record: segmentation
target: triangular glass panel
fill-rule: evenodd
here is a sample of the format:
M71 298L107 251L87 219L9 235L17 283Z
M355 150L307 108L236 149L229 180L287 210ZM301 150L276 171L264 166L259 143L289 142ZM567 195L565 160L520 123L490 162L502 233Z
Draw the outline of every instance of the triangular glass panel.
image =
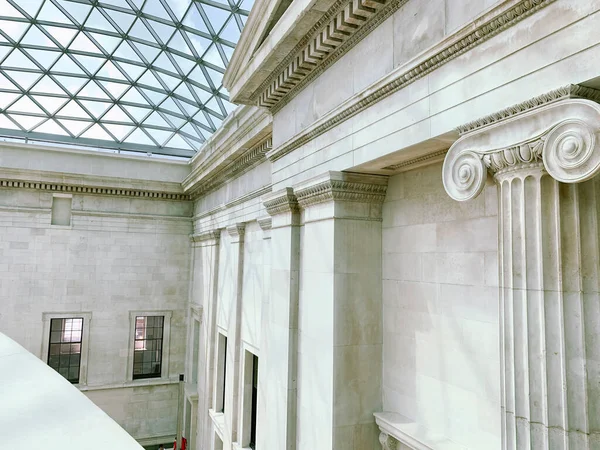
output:
M73 19L80 24L84 24L85 21L91 9L90 5L87 5L70 1L59 0L59 2L67 12Z
M171 62L165 52L162 52L152 65L156 67L169 72L175 76L179 75L176 69Z
M210 34L210 33L203 20L196 6L196 2L192 2L192 6L190 8L188 13L183 20L183 24L195 30L203 32Z
M107 61L97 73L96 76L101 77L117 80L121 80L126 81L125 76L121 72L111 61Z
M70 43L77 33L76 29L65 28L53 26L45 25L42 27L63 47L67 47L69 43Z
M48 70L61 55L62 53L59 51L53 51L30 49L24 50L37 61L41 65Z
M15 120L19 125L27 131L31 130L41 123L46 118L42 117L36 117L24 115L16 114L9 114L9 116Z
M119 38L98 33L90 33L93 39L95 39L106 52L110 54L114 51L121 42Z
M166 141L172 136L174 132L172 131L161 130L150 128L145 128L146 130L158 144L159 146L163 146Z
M151 63L156 57L160 52L160 49L155 47L150 46L145 44L139 43L135 42L137 43L132 43L142 54L148 63Z
M58 94L65 94L65 91L58 86L49 76L45 76L30 90L33 92L45 93Z
M168 14L162 6L159 0L146 0L144 5L142 11L146 14L161 18L169 18Z
M69 48L71 50L75 50L102 55L102 52L96 46L84 33L85 32L80 32L70 45Z
M225 64L222 59L215 44L212 44L202 58L203 60L219 67L225 70Z
M206 107L216 113L219 114L221 113L221 110L219 106L214 97L212 97L209 101L205 103L205 107Z
M186 84L187 83L181 83L179 87L175 90L175 94L176 94L188 100L193 101L194 101L194 98L192 94Z
M240 9L241 8L244 10L249 12L251 9L254 3L254 0L243 0L240 5Z
M49 1L45 1L41 9L38 14L36 19L42 21L51 22L55 22L67 24L73 24L53 3Z
M169 91L173 91L181 82L181 79L170 76L163 73L159 73L159 75L168 87Z
M49 48L58 49L58 47L36 26L32 26L28 31L23 37L21 41L21 44L40 46L49 47Z
M41 75L39 73L25 72L6 70L5 74L12 79L16 83L24 90L28 90L33 84L37 82Z
M179 128L181 126L185 123L185 119L178 117L175 116L171 114L165 114L166 118L175 128Z
M6 116L0 115L0 129L4 129L19 130L19 127L12 121Z
M111 5L120 6L120 7L129 9L130 7L126 0L104 0L103 3L109 4Z
M54 65L51 69L51 73L58 73L58 72L78 75L85 76L85 72L66 54L63 54Z
M90 119L89 115L73 100L72 100L67 103L67 105L60 110L57 115L61 117L75 118L82 119Z
M196 137L196 139L198 135L196 131L196 130L191 123L186 123L180 130L180 132L182 132L186 133L192 137Z
M220 127L220 126L222 123L222 119L219 118L211 114L210 113L210 118L212 121L215 127L215 129Z
M239 40L241 33L233 15L228 21L226 25L223 29L219 34L220 38L226 39L236 45Z
M10 81L4 75L0 74L0 89L4 90L8 90L19 91L19 88Z
M5 109L17 99L21 95L10 93L0 92L0 110L4 110Z
M163 88L162 87L159 81L155 77L152 71L148 70L138 81L139 84L141 84L152 87L161 88Z
M183 73L184 74L188 74L195 66L196 68L196 62L193 60L186 58L184 58L176 54L172 54L172 56L179 67Z
M57 135L68 136L68 133L52 119L50 119L45 122L34 129L35 133L42 133L46 134Z
M112 25L98 9L94 7L94 9L88 18L86 22L86 27L89 29L97 29L112 32L116 32L115 28ZM112 11L106 13L114 20L115 18Z
M181 106L182 106L185 111L186 115L190 117L194 116L198 111L199 108L188 103L183 101L177 100Z
M198 4L199 7L203 9L206 14L215 33L218 33L225 23L231 14L231 12L226 10L209 5L205 4Z
M6 33L9 37L15 41L19 41L20 39L28 28L29 27L29 23L18 22L14 21L6 20L0 20L0 30Z
M76 94L87 81L87 78L71 77L59 75L54 75L54 79L63 86L72 94Z
M2 12L2 16L20 18L24 18L24 16L16 9L9 3L5 0L0 0L0 11Z
M145 67L140 66L122 62L116 62L116 65L122 68L133 81L136 81L145 70Z
M167 3L167 7L171 10L179 21L184 17L189 8L191 3L192 5L196 2L180 1L171 1Z
M199 57L204 54L212 42L209 40L200 36L191 33L187 33L187 35L192 44L193 47Z
M191 80L208 88L210 87L210 85L200 65L198 65L188 76Z
M111 100L102 89L97 85L95 81L91 80L86 85L78 94L78 97L86 97L105 100Z
M165 94L155 91L148 89L142 89L144 88L140 89L148 96L150 100L154 105L158 105L159 104L166 98L166 94Z
M129 135L125 141L126 142L134 144L145 145L155 146L155 144L139 127Z
M146 41L152 42L156 42L154 38L148 29L143 22L142 19L138 18L130 30L128 34L132 37Z
M8 57L3 61L2 66L5 67L11 67L17 69L34 69L39 70L39 68L22 52L18 49L14 49Z
M102 120L107 121L127 123L132 123L131 119L125 113L118 105L114 105L103 117Z
M125 95L121 97L121 101L123 102L127 102L139 104L144 105L148 105L147 101L145 99L138 90L134 87L132 87Z
M131 25L134 21L136 17L134 14L125 13L113 10L111 10L110 15L113 20L123 33L127 33Z
M8 54L11 49L10 47L6 46L7 47L2 46L1 48L0 46L0 65L5 56Z
M140 59L136 53L132 48L127 41L123 41L117 49L114 54L115 57L122 58L126 60L142 63L141 59Z
M121 141L130 133L133 128L132 126L119 125L113 124L106 124L105 126L108 131L119 141Z
M96 101L79 100L82 105L86 109L96 118L100 118L112 103Z
M196 94L202 103L203 104L211 98L212 93L200 88L196 86L193 86L193 89Z
M10 112L18 112L28 114L35 114L46 115L46 113L33 102L30 98L24 96L9 107L8 110Z
M238 106L226 100L222 100L222 102L228 114L234 111L237 107Z
M90 73L94 74L100 67L105 61L103 58L87 56L83 55L73 55Z
M217 89L221 86L223 77L223 73L217 71L209 67L205 67L214 85Z
M47 96L36 95L32 97L43 107L43 108L47 110L49 114L53 114L65 104L69 100L66 98L53 97Z
M171 98L167 98L160 106L160 109L171 112L175 112L177 114L181 114L181 112L179 108Z
M229 45L221 44L220 43L216 45L221 45L221 47L225 54L227 59L227 64L228 64L232 57L234 52L234 49L228 46Z
M115 99L117 99L128 89L129 85L130 84L124 83L118 83L103 81L101 81L101 83Z
M136 121L139 123L143 121L146 116L152 112L152 110L138 107L131 106L127 105L126 107L128 112L134 119Z
M35 17L39 11L40 7L44 0L29 0L25 1L20 1L18 2L18 6L28 14L33 17Z
M69 131L69 132L75 136L77 136L93 123L89 121L82 121L63 119L57 120L66 127Z
M144 119L143 125L151 125L155 126L168 128L172 128L161 116L157 111L154 111L145 121Z
M171 39L176 29L174 27L166 25L156 21L152 20L148 20L148 23L150 26L156 33L164 45Z
M192 150L193 149L179 134L175 134L165 146L169 147Z
M89 139L97 140L114 141L114 140L100 125L96 124L89 129L81 135L82 138Z
M182 36L182 33L185 34L183 31L177 31L173 36L168 44L168 48L182 52L188 55L194 59L196 59L196 56L194 56L188 45Z

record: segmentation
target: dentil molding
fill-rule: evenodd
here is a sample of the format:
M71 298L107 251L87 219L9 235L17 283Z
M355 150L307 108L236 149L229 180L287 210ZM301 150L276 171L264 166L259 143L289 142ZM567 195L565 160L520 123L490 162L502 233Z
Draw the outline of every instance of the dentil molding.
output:
M465 201L477 197L483 189L489 172L497 178L511 172L543 167L550 176L563 183L577 183L590 179L600 171L600 104L588 99L600 99L599 91L569 86L512 107L461 127L463 136L452 145L444 161L442 176L445 190L454 200Z
M292 188L284 188L284 189L268 194L263 197L263 203L269 215L273 216L274 215L286 213L295 213L299 212L299 207L297 199Z
M381 177L381 183L371 183L331 178L306 187L300 187L294 191L297 197L299 205L304 208L320 203L332 201L360 202L374 204L382 204L385 198L387 187L387 177Z

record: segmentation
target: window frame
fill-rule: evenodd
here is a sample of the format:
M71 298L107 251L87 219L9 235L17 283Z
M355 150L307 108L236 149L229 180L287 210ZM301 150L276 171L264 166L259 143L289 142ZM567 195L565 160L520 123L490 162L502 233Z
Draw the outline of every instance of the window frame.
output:
M242 350L243 358L241 370L242 378L241 393L241 401L239 414L241 419L239 425L239 434L241 447L244 449L254 449L257 442L251 442L252 428L253 390L254 372L254 362L256 357L256 363L260 364L260 353L257 348L243 341L242 344ZM258 428L258 405L260 373L258 373L258 365L257 372L256 405L257 405L255 434L254 438L256 439Z
M170 338L170 326L172 315L172 311L160 310L137 310L135 311L129 311L130 324L129 329L128 357L127 362L127 375L126 380L129 382L144 384L156 380L161 380L168 379L169 375ZM136 318L140 316L163 316L163 332L162 345L161 372L160 376L156 377L133 378L133 371L135 342Z
M83 318L79 375L79 383L71 383L78 387L87 386L88 365L89 347L89 333L92 316L92 312L70 312L46 312L42 313L42 320L43 324L42 329L42 343L40 355L40 359L49 367L48 360L50 345L50 327L52 319L66 319Z

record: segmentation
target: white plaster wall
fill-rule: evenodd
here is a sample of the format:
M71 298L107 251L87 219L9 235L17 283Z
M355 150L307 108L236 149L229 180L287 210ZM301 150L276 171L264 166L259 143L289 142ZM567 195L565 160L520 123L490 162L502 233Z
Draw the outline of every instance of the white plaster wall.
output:
M483 195L469 202L455 202L449 199L442 186L441 163L391 177L383 210L383 307L384 333L383 356L383 410L401 414L417 422L425 437L443 436L470 449L500 449L500 389L497 252L497 200L496 187L489 183Z
M52 193L33 190L0 189L0 330L39 357L42 350L42 312L91 311L87 384L91 390L86 393L135 437L140 439L175 432L176 386L132 387L117 387L132 383L126 379L130 333L129 310L172 310L173 314L171 323L169 375L175 378L183 369L185 342L185 309L187 301L190 246L188 236L191 231L191 203L102 196L73 195L72 228L50 226Z
M273 190L292 185L329 170L345 170L400 151L405 148L453 131L457 126L570 83L581 83L599 76L598 66L594 63L600 58L600 4L596 2L582 2L578 0L557 0L509 28L345 121L273 163ZM296 109L305 115L305 110L311 111L316 103L328 102L326 94L315 96L304 92L316 87L322 77L332 77L329 83L337 89L346 89L346 71L334 69L356 50L357 46L274 116L274 148L296 134L305 126L316 121L318 116L312 113L308 119L297 119ZM382 46L397 45L398 37L394 35L392 45L391 24L383 23L358 45L370 45L373 52L377 53ZM361 61L359 73L368 79L370 71L379 71L378 64L366 64ZM378 169L388 165L382 162Z

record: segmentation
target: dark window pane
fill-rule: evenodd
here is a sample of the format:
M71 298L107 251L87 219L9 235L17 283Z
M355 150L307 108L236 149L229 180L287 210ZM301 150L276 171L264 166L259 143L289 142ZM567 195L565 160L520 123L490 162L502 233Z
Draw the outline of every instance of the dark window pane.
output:
M70 344L61 344L60 347L60 353L63 354L68 354L71 352L71 348Z
M60 331L53 331L52 333L51 331L50 342L53 343L60 343L61 341L62 332Z
M77 367L71 367L69 370L69 380L73 382L78 382L79 376L79 366L75 366Z
M134 344L133 379L143 378L160 377L161 371L163 327L163 316L138 316L136 319L135 340Z
M50 330L50 341L48 355L48 364L59 372L63 376L73 383L79 383L79 370L81 359L80 355L81 349L83 318L60 318L58 319L51 319Z
M50 347L49 354L52 355L58 355L60 352L60 345L55 344L51 344Z
M62 319L51 319L51 331L60 331L62 326Z

